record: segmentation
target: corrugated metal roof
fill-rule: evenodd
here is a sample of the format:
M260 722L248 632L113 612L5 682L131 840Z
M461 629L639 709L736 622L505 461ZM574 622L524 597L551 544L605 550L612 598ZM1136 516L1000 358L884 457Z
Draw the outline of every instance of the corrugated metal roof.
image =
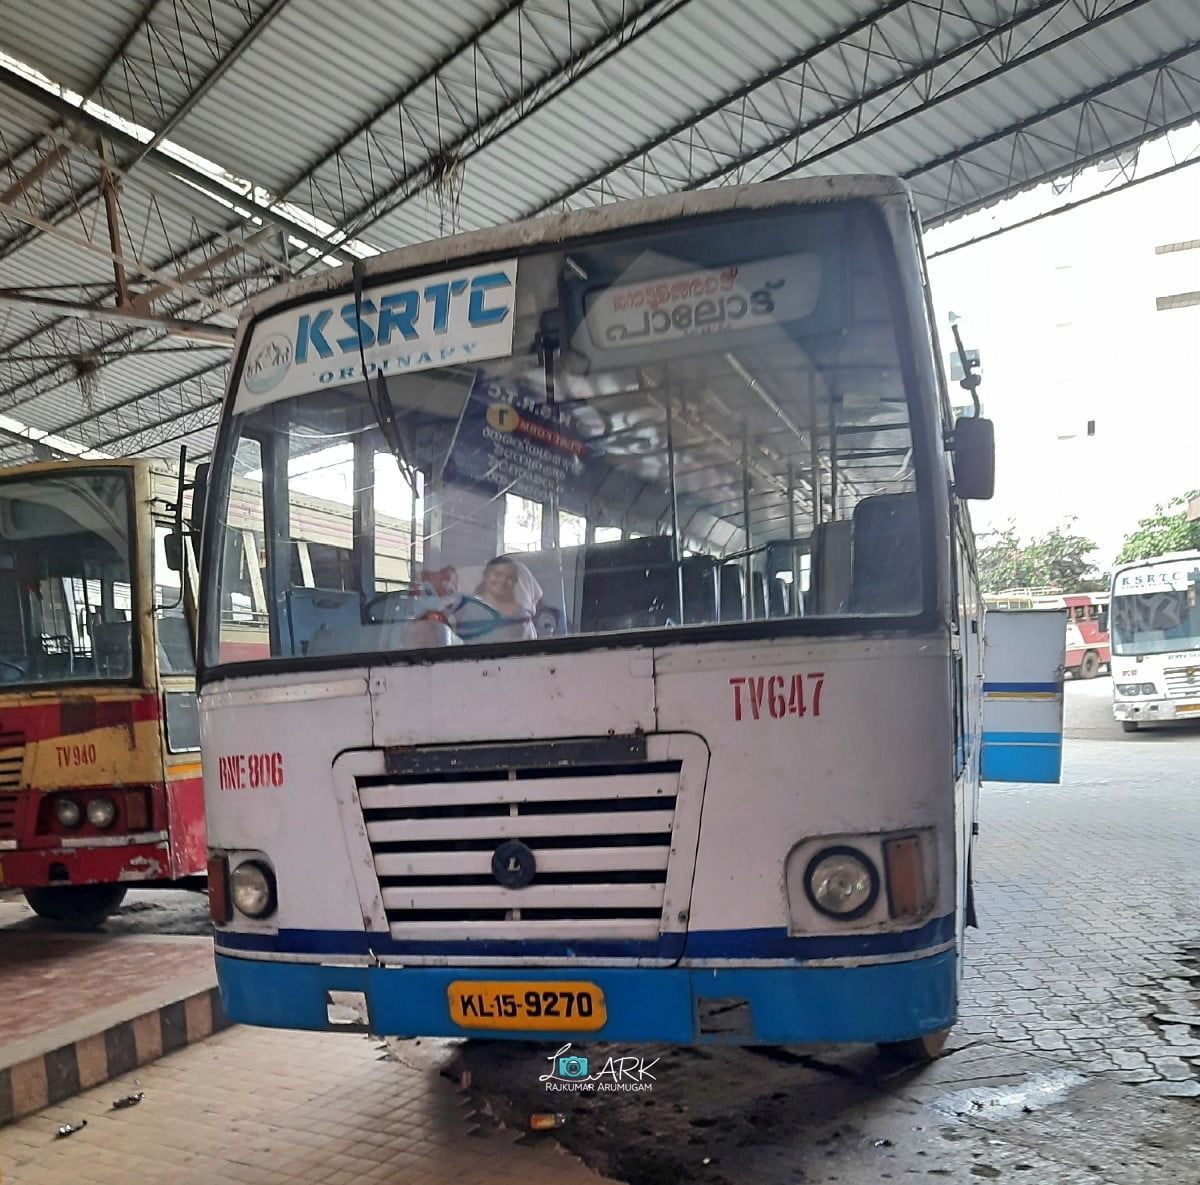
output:
M138 25L146 7L143 0L108 0L101 5L73 1L49 8L40 0L5 0L0 45L4 52L40 70L56 83L86 95L95 84L107 64Z
M314 263L295 245L309 215L379 251L551 210L705 186L820 173L888 173L908 178L928 225L951 219L1039 181L1062 176L1200 115L1200 4L1187 0L829 0L820 4L767 0L478 0L415 0L403 6L331 6L315 0L241 0L236 4L5 0L0 51L226 171L225 185L205 179L202 161L181 168L165 153L73 113L4 64L0 72L0 290L20 289L43 304L0 298L0 409L43 431L116 452L173 451L180 436L207 449L221 375L210 349L149 353L162 332L139 322L70 318L45 299L114 306L113 262L99 183L106 163L120 187L120 252L131 259L131 297L150 292L154 313L229 325L233 319L217 310ZM0 444L0 461L21 459L25 444ZM162 278L182 273L186 284L155 294Z

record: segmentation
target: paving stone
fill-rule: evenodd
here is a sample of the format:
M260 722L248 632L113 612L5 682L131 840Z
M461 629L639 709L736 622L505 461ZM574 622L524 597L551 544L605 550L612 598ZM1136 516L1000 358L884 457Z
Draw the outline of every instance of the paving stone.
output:
M1195 1076L1194 1068L1181 1058L1151 1056L1151 1068L1157 1077L1169 1081L1184 1081Z
M1004 1043L1057 1053L1064 1063L1091 1072L1157 1080L1159 1065L1173 1076L1200 1071L1181 1057L1196 1054L1197 1033L1186 1021L1200 1018L1200 964L1188 961L1200 943L1200 864L1194 856L1197 809L1194 786L1200 735L1195 730L1177 744L1148 750L1113 740L1069 745L1063 785L1022 793L984 791L975 890L984 927L969 934L968 961L978 943L963 989L964 1003L990 1008L990 1029ZM1150 867L1170 868L1170 891L1138 892ZM1004 973L1005 990L999 993L992 965ZM972 1010L970 1025L979 1027L979 1015Z

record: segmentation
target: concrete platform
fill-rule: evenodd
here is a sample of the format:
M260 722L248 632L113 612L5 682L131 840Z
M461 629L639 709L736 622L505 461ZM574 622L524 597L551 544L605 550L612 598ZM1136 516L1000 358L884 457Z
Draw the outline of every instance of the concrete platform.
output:
M197 936L81 934L24 928L33 916L17 893L0 893L0 1126L133 1070L228 1026L217 993L210 938Z

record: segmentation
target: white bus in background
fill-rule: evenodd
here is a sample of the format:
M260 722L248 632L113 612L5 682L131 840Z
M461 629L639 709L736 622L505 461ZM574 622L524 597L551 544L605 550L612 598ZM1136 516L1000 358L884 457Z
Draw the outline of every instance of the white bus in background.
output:
M823 178L630 202L417 245L256 298L242 319L204 518L201 705L217 967L226 1010L236 1022L331 1029L350 1006L373 1033L619 1041L876 1042L935 1052L956 1015L982 749L996 745L998 771L1056 779L1061 751L1062 616L1033 614L1043 640L983 682L983 616L966 498L992 496L991 424L977 416L955 420L940 370L914 208L904 185L888 178ZM293 563L293 538L315 475L348 493L346 546L326 576ZM412 523L407 588L381 582L381 516ZM261 587L265 618L252 651L228 611L248 586ZM522 611L498 613L485 565ZM985 734L980 705L991 694L998 709ZM495 564L516 537L535 547Z
M1146 724L1176 720L1200 720L1200 550L1165 555L1125 565L1114 570L1111 589L1110 628L1114 717L1130 733Z

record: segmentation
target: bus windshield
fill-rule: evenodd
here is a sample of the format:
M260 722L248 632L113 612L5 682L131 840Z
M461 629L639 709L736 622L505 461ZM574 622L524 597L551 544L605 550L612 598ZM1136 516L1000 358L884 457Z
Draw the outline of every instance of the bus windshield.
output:
M1200 649L1200 565L1194 561L1187 563L1167 563L1119 572L1116 577L1111 604L1111 637L1113 653L1126 656L1160 654Z
M219 570L206 638L207 663L534 642L543 638L812 618L912 618L932 594L916 490L913 362L900 345L913 337L882 215L866 202L691 219L512 253L506 258L363 284L259 318L243 351L235 384L222 493L210 503Z
M133 625L131 621L131 489L128 473L113 470L75 471L63 473L48 472L0 482L0 686L86 681L128 681L133 675Z

